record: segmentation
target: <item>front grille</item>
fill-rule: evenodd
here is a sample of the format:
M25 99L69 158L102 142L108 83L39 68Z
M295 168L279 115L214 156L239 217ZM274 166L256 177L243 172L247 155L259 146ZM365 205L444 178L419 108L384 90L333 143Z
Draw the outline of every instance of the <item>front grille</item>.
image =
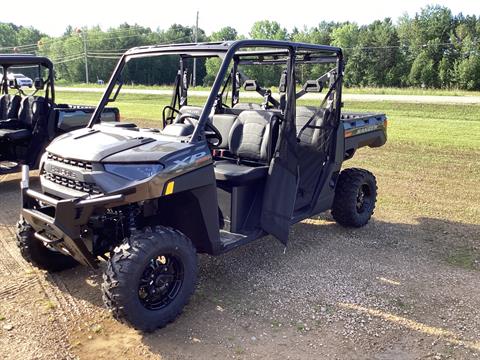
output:
M70 165L71 166L77 167L82 169L91 171L92 169L92 163L84 161L78 160L69 159L58 156L51 153L48 153L47 158L54 161Z
M96 195L101 193L100 189L94 184L89 183L70 179L57 175L50 173L43 173L45 179L55 183L77 191L85 192L91 195Z

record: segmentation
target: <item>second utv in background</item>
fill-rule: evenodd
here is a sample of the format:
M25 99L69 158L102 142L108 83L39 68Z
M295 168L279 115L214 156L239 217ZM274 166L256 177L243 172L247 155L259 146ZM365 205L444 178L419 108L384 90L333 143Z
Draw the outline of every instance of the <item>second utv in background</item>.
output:
M54 72L52 63L48 58L29 55L0 55L0 67L2 71L0 86L0 175L20 170L19 165L26 164L33 170L38 167L41 156L49 142L59 135L72 130L87 126L95 107L60 104L55 103ZM114 122L119 120L119 109L109 108L102 115L102 120L108 122ZM22 74L12 72L19 68L29 70L36 75L34 81ZM33 91L25 88L31 88L33 85Z

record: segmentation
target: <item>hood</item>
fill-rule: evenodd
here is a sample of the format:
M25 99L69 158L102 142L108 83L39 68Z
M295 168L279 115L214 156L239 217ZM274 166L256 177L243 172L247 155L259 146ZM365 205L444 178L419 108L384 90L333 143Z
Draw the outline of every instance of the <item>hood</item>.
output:
M63 158L87 161L92 162L98 162L110 157L116 162L130 161L131 162L148 162L157 161L165 154L172 151L172 146L178 150L177 146L182 143L173 142L166 139L159 139L152 133L123 129L109 128L104 128L100 126L92 128L86 128L70 132L61 136L56 139L47 147L47 151Z

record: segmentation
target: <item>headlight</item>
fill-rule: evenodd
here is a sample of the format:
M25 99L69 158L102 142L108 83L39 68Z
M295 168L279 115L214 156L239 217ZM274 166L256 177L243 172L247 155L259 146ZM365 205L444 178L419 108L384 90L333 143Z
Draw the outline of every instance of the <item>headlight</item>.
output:
M117 175L130 180L141 180L153 176L159 172L164 168L162 164L104 164L105 170L110 173Z

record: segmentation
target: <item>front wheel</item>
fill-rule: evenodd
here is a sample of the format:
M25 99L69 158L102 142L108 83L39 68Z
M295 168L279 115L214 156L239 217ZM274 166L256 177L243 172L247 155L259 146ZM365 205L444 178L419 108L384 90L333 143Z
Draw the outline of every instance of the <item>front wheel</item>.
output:
M367 170L355 168L349 168L341 172L336 186L334 202L332 209L332 215L336 222L343 226L352 227L361 227L367 224L374 212L377 194L377 188L375 176Z
M39 268L51 272L57 272L72 268L78 265L78 262L72 258L52 249L48 248L39 240L34 235L35 231L25 220L22 216L17 224L16 237L18 247L22 256L26 261Z
M104 302L118 320L125 321L137 329L149 332L165 326L179 315L189 300L195 288L197 277L197 257L195 248L189 239L178 231L164 227L157 227L143 232L134 232L131 237L115 249L109 260L103 277L104 281L102 287Z

